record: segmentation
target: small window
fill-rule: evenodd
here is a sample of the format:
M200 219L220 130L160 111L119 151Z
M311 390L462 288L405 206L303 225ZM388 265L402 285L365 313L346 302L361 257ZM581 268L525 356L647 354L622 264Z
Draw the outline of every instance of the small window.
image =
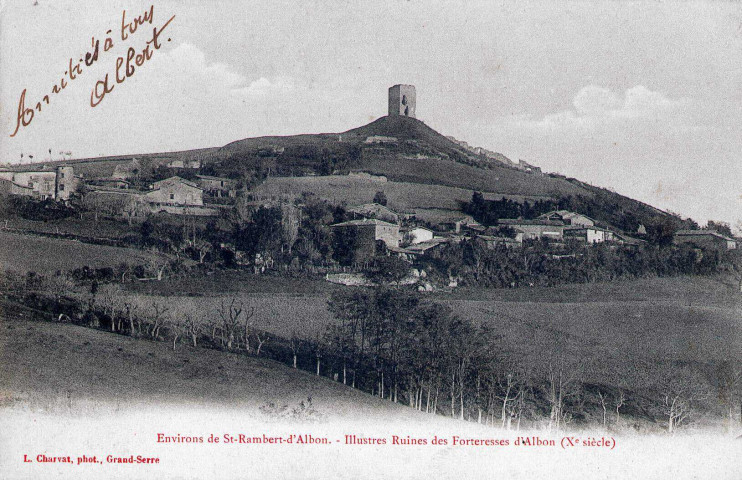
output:
M170 195L170 199L173 200L174 200L174 193L171 193Z
M60 184L59 186L59 190L62 191L64 191L64 186L65 188L64 184Z
M60 178L62 178L63 180L64 176L64 172L60 172Z

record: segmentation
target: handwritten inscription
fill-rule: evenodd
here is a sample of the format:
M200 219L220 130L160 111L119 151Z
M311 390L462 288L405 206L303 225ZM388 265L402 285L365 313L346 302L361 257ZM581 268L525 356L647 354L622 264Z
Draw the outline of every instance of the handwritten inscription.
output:
M50 94L45 94L37 103L27 103L27 89L23 89L19 98L15 130L9 136L15 137L21 128L29 126L34 119L36 114L42 112L42 105L50 105L50 100L55 95L59 94L73 81L82 76L86 68L90 67L98 61L101 53L110 51L115 45L109 28L101 45L101 40L92 36L90 49L77 59L70 57L68 63L68 67L59 81L52 86ZM138 51L133 47L129 47L125 55L117 57L115 65L115 76L116 84L122 83L134 74L137 68L142 66L146 61L151 59L153 52L161 47L160 35L175 17L174 15L160 27L153 28L151 37L144 48ZM142 14L128 19L126 10L123 11L121 19L120 38L122 42L126 41L142 27L153 24L154 18L154 4ZM102 80L97 80L92 90L90 100L91 107L97 106L107 94L113 90L115 84L110 81L107 73Z
M117 84L121 84L128 78L134 75L136 71L136 67L140 67L147 61L151 59L153 52L160 49L161 45L159 39L162 32L176 16L172 16L161 28L154 27L151 39L146 42L146 47L138 53L133 47L129 47L125 57L120 56L116 59L115 80ZM95 86L91 92L90 103L91 107L96 107L104 98L109 93L113 90L115 85L109 82L109 74L106 74L102 80L98 80ZM122 38L125 34L122 24Z

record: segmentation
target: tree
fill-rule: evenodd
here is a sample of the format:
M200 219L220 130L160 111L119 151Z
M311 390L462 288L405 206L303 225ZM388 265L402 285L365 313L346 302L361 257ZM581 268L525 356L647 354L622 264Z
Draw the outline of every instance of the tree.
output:
M729 223L719 221L715 221L709 220L707 223L707 229L716 231L721 234L729 237L733 237L733 233Z
M387 197L383 191L377 191L374 196L373 199L373 203L376 203L385 206L387 205Z
M706 382L702 375L688 367L680 367L672 365L661 372L655 381L660 400L661 410L667 421L667 432L673 434L677 429L690 421L696 409L696 403L706 398L708 393L705 387Z
M301 224L301 212L299 208L290 203L284 203L281 207L281 225L284 242L287 247L289 256L291 255L293 247L298 237L300 222Z
M148 208L146 203L143 198L139 195L132 195L124 204L122 208L122 212L127 219L129 226L132 226L133 218L138 217L146 213Z
M410 264L398 257L386 256L376 256L373 261L363 272L366 277L371 281L378 284L385 284L390 283L397 285L405 278L409 275L410 268Z

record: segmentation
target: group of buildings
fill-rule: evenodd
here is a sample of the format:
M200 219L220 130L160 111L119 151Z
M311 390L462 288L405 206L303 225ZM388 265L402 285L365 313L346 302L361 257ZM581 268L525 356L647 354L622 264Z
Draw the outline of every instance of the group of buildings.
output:
M40 166L32 169L10 169L0 170L0 195L10 195L23 196L43 200L69 201L84 185L86 194L119 206L132 202L143 205L145 211L157 213L163 211L175 214L204 215L216 215L218 210L206 204L205 199L236 197L236 183L234 179L204 175L196 175L190 180L175 176L151 183L139 189L134 188L134 178L139 174L137 159L130 162L118 164L111 176L87 179L75 174L73 165Z
M43 200L50 199L64 201L68 200L76 191L81 179L75 176L73 167L63 165L50 168L42 167L37 169L21 170L0 170L0 194L26 196Z
M644 240L596 225L594 220L582 214L565 210L550 211L534 219L500 219L497 226L484 226L468 216L442 222L433 229L421 226L401 226L402 216L384 206L372 203L349 208L348 212L353 219L330 226L336 231L342 232L344 238L351 242L353 262L366 261L379 253L380 247L390 254L411 260L419 256L433 254L449 244L470 239L489 249L501 247L514 248L522 247L524 240L547 239L554 244L578 243L587 245L607 242L630 248L637 248L646 243ZM682 230L677 232L674 239L676 244L690 243L699 247L726 250L736 249L736 241L715 231L709 230ZM639 226L639 235L646 234L646 228Z

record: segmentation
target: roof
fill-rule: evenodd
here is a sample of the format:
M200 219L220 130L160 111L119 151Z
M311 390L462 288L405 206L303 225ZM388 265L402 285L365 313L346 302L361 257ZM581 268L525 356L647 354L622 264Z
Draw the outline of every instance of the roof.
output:
M167 183L172 183L177 182L201 190L196 184L190 181L186 180L181 177L177 176L173 176L159 181L154 182L151 184L152 188L156 190L160 188L160 185Z
M676 236L712 236L723 239L729 241L735 241L735 240L724 235L716 231L712 230L680 230L675 233Z
M197 178L205 180L227 181L231 182L233 180L229 178L225 177L212 176L206 175L196 175Z
M420 253L411 250L400 247L394 246L388 246L386 247L390 252L399 253L411 254L415 254Z
M639 245L646 244L647 242L643 240L632 237L624 234L618 233L614 233L614 236L619 240L626 244L633 245Z
M580 213L574 212L567 210L553 210L555 211L550 211L543 214L538 217L541 218L545 218L556 214L557 215L564 219L569 219L577 217L583 217L593 221L595 220L590 217Z
M594 226L565 226L565 233L570 231L575 232L573 231L578 231L585 230L583 231L592 230L601 231L614 233L614 232L608 229L602 227Z
M529 225L552 226L560 226L564 227L566 225L562 222L547 220L543 220L535 219L531 220L521 219L499 219L497 224L510 225Z
M358 220L353 220L339 223L331 225L331 227L337 227L360 226L371 226L369 225L378 226L385 226L398 227L397 225L377 219L362 219Z
M513 238L501 236L480 235L476 237L476 239L480 239L486 241L504 242L509 243L509 242L520 243L522 243Z
M411 227L406 227L401 229L401 230L406 231L421 230L425 230L429 232L434 233L434 231L428 228L420 226L409 226Z
M6 182L11 184L16 187L31 190L33 190L33 188L26 185L19 184L11 180L6 179L4 178L0 178L0 182Z
M423 252L449 242L449 239L445 238L434 238L434 239L416 244L408 246L407 249L415 253Z

